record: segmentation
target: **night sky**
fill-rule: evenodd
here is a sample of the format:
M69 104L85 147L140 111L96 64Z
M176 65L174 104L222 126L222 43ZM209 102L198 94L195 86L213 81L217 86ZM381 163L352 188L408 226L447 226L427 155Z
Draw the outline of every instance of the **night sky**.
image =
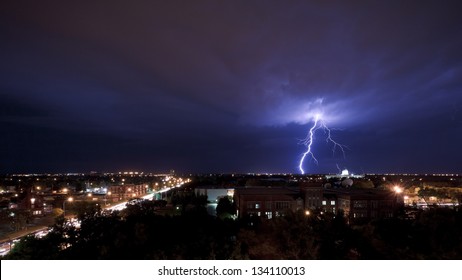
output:
M308 158L303 166L308 173L333 173L344 167L355 173L462 173L462 1L142 1L65 1L2 1L0 7L0 173L49 172L127 171L164 172L174 168L177 172L211 172L259 172L298 173L298 162L306 147L300 144L312 125L315 114L322 114L324 122L332 128L332 138L347 147L345 157L337 150L334 154L321 129L316 132L313 147L319 165Z

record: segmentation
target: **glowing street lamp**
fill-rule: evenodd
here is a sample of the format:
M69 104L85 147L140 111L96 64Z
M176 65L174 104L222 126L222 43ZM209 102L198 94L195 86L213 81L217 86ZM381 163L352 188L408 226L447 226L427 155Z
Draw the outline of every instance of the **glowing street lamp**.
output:
M395 191L396 202L400 204L403 203L404 203L404 201L401 195L403 193L403 189L400 187L396 185L393 187L394 193Z
M106 193L105 198L105 205L107 205L107 196L111 196L112 193L110 191Z
M69 197L68 199L63 201L63 215L65 219L65 203L68 202L72 202L73 201L73 197Z

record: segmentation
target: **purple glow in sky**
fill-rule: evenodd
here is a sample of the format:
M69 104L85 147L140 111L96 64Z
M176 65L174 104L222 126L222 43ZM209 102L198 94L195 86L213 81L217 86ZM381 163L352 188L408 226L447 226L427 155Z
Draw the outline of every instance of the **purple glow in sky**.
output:
M462 22L460 1L393 1L326 2L294 1L271 1L136 1L81 1L71 4L58 1L11 1L0 4L0 32L2 39L0 46L0 173L21 172L114 171L132 169L157 172L175 169L181 172L298 172L298 160L305 150L297 141L306 135L314 116L320 112L332 131L334 140L349 147L348 155L332 154L331 147L322 141L313 144L320 165L311 166L308 172L319 173L337 172L336 164L355 173L408 172L426 173L441 172L462 173L459 147L462 140Z

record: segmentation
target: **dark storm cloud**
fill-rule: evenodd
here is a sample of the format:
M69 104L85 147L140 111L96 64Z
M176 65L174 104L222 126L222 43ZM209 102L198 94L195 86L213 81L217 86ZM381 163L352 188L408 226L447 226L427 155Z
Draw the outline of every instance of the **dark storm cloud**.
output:
M402 137L403 131L426 131L435 126L445 133L454 132L445 145L453 148L461 137L462 41L460 5L457 1L441 3L426 1L332 3L297 1L138 1L134 3L123 1L96 1L63 4L59 2L14 1L2 4L0 29L3 38L0 47L0 94L2 105L1 121L9 134L4 146L21 150L15 143L23 129L38 137L39 129L63 135L59 150L91 146L93 137L112 143L93 150L92 155L103 157L119 153L118 161L138 161L137 168L161 168L161 162L187 170L246 171L295 171L303 146L297 145L297 138L303 138L314 114L322 113L329 124L344 130L335 131L337 138L351 147L346 161L330 154L329 148L320 155L328 165L313 166L311 170L336 172L334 161L357 167L373 164L370 155L377 153L382 162L367 171L385 171L393 169L388 157L404 154L416 137ZM443 169L457 170L460 159L434 150L446 162ZM425 149L433 141L431 137L419 137L419 147ZM417 165L409 160L408 170L424 170ZM67 145L65 139L81 137L82 141ZM51 149L44 139L36 149ZM383 141L388 137L401 140L396 143ZM101 160L93 167L110 166ZM21 166L21 162L11 159L15 166ZM56 162L64 162L66 158L56 158Z

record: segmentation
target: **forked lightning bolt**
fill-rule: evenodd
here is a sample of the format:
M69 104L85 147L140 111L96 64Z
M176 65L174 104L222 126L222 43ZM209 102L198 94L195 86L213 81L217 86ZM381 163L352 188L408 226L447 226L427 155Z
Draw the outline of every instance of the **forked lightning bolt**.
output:
M308 134L306 138L302 140L302 142L307 148L306 152L304 152L301 159L299 164L299 168L302 174L306 173L305 172L303 168L303 162L307 155L310 155L317 164L317 160L311 150L311 149L313 142L314 136L314 132L318 129L318 125L319 115L316 115L315 118L313 126L310 129Z
M314 118L314 124L310 129L306 138L300 142L308 148L302 155L299 165L299 167L301 174L305 174L303 167L303 163L308 154L315 162L317 165L318 161L312 151L312 145L314 141L314 137L315 133L318 129L322 128L327 135L326 140L327 143L332 142L333 146L332 150L334 154L337 147L342 151L344 158L345 156L345 152L344 150L345 146L340 144L332 139L331 134L331 129L323 121L320 114L316 114Z

